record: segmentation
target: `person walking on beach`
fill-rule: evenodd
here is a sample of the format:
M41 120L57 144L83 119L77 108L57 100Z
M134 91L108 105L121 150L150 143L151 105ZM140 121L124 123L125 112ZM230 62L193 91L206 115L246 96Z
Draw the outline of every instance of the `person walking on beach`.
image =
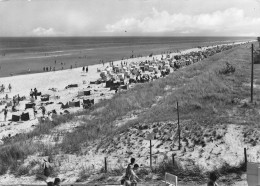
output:
M4 114L4 121L6 121L8 110L6 105L4 109L3 108Z
M10 93L12 88L12 87L10 83L9 82L9 86L8 86Z
M86 66L86 71L88 74L88 66Z

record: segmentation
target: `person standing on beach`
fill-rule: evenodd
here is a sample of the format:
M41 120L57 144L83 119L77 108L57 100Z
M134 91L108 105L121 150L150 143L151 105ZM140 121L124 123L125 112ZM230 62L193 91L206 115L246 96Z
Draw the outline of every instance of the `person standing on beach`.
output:
M17 105L16 104L16 96L13 96L13 106Z
M83 65L82 71L84 72L85 71L85 67Z
M32 99L34 94L34 93L32 89L31 88L30 95Z
M8 110L6 105L3 111L4 111L4 121L6 121Z
M10 83L9 82L9 86L8 86L10 93L12 88L12 87Z
M45 109L44 105L41 106L42 112L43 118L44 116L46 111L46 107Z
M38 93L36 88L34 88L34 94L36 101L37 99L37 93Z
M18 93L17 99L17 103L19 106L20 98L19 94Z
M1 89L4 94L5 88L4 83L3 85L2 83L2 88Z

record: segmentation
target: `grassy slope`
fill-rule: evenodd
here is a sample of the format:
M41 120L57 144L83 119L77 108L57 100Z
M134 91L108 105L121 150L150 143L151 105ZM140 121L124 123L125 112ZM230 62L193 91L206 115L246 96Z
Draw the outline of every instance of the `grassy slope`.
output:
M141 123L148 123L162 121L177 120L176 109L176 101L178 100L180 108L180 113L181 121L186 120L185 124L187 133L183 133L184 137L193 131L197 136L201 135L199 131L204 127L211 128L218 124L229 123L242 124L248 126L248 135L256 135L251 130L260 119L259 112L259 105L246 105L243 107L238 107L240 103L239 101L250 97L250 88L243 85L250 82L250 50L244 46L241 47L222 52L200 62L179 70L162 79L152 82L138 85L126 92L119 93L110 100L106 100L102 101L96 105L93 112L88 112L77 113L76 115L90 114L95 117L91 119L83 119L84 125L73 132L66 135L63 142L60 147L65 152L75 153L80 151L82 145L86 146L95 140L102 138L108 138L112 137L116 134L126 131L129 127ZM56 123L48 126L50 128L38 128L29 135L24 135L1 147L0 160L1 165L5 164L0 172L4 173L11 164L17 165L17 160L22 160L28 155L37 152L41 152L42 146L28 141L43 132L48 133L52 127L63 123L65 118L57 118ZM138 111L138 118L128 122L124 125L120 127L114 127L114 121L119 119L126 115ZM236 72L229 74L220 74L219 71L226 67L226 62L228 62L236 68ZM228 112L237 106L236 112L231 114ZM66 120L80 120L74 117L67 117ZM255 100L259 101L259 94L256 94ZM21 143L21 141L27 141L27 143Z
M94 140L103 137L112 136L116 133L122 132L132 125L145 122L148 123L160 121L177 120L176 107L176 102L179 101L181 120L189 120L193 125L195 130L204 125L210 127L217 123L239 123L238 117L229 115L227 111L240 104L236 101L250 97L250 87L242 85L250 82L250 50L243 47L239 48L233 49L215 55L205 60L187 67L171 74L167 77L154 82L136 85L134 88L126 92L121 93L109 100L100 103L95 107L106 107L99 112L94 113L95 118L91 120L85 120L86 125L72 133L67 135L62 148L69 150L68 147L74 147L89 140ZM118 128L113 126L113 122L117 119L134 110L140 110L142 111L138 118L129 122ZM256 110L259 106L255 106L250 109L250 114L244 112L245 108L238 108L239 116L245 120L247 124L253 124L260 119L258 114L256 114ZM220 74L219 71L226 67L226 62L228 62L237 69L233 74ZM158 101L156 101L159 96L163 97ZM259 101L259 96L256 96L256 100Z

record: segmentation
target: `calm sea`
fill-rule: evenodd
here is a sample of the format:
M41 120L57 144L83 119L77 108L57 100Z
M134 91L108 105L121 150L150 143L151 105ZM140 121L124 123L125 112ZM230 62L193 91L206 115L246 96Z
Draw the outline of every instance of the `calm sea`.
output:
M200 46L216 45L218 44L242 41L248 41L257 38L243 37L49 37L51 38L15 37L11 38L5 37L7 38L0 38L0 77L7 76L11 74L16 75L26 73L30 70L30 73L42 72L43 67L48 66L54 67L58 70L70 68L70 66L77 67L99 63L103 60L104 61L120 60L125 57L129 58L132 55L149 55L150 53L157 54L166 51L172 51L190 48ZM63 66L60 65L62 62Z

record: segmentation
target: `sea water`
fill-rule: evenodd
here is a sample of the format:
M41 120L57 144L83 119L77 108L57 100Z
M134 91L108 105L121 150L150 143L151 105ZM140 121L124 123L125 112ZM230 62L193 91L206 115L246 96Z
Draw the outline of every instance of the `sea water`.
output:
M158 54L202 46L217 45L219 44L253 40L257 38L247 37L5 37L0 38L0 77L30 73L43 72L43 68L46 67L58 70L90 65L109 61L120 60L127 58L139 56L146 56L152 54Z

